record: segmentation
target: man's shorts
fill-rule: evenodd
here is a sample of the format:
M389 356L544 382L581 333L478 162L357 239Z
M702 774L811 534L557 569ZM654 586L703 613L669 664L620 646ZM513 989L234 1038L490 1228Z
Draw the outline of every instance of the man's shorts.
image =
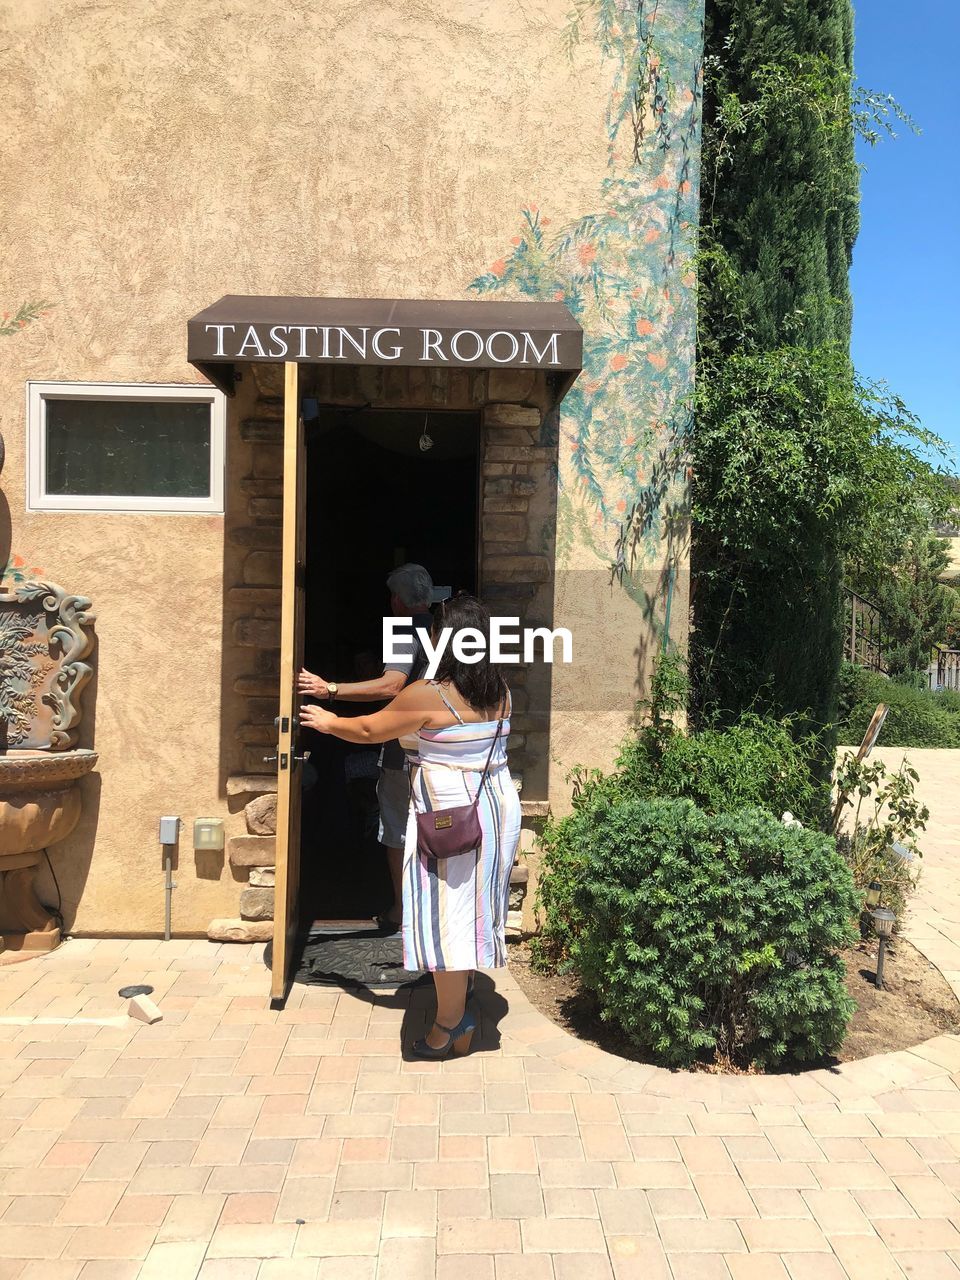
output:
M380 816L379 825L379 841L389 848L404 848L410 801L410 777L406 768L381 768L377 789Z

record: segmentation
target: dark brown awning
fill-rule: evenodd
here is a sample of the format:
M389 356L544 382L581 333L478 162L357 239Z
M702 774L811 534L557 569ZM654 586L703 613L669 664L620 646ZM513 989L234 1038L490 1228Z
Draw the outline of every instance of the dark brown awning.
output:
M234 366L241 363L295 361L309 363L485 369L502 368L535 369L555 377L558 400L582 368L582 330L565 305L556 302L450 301L243 296L227 295L188 321L188 360L218 386L232 395Z

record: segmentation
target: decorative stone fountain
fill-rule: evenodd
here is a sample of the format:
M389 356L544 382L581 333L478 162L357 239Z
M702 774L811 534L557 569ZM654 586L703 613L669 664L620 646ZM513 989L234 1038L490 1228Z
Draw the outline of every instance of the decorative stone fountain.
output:
M81 714L78 696L93 672L83 660L93 647L91 602L50 583L25 582L0 595L0 934L5 952L49 952L60 943L60 923L55 913L41 903L34 888L35 873L50 847L70 835L80 818L81 794L77 781L95 767L98 754L75 746Z

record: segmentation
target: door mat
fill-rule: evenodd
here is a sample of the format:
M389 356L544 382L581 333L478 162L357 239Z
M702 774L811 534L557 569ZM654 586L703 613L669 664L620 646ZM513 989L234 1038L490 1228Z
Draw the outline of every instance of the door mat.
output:
M336 928L313 929L306 940L294 981L305 984L336 986L348 988L393 988L418 982L425 975L403 968L401 933L386 934L374 927L344 930Z

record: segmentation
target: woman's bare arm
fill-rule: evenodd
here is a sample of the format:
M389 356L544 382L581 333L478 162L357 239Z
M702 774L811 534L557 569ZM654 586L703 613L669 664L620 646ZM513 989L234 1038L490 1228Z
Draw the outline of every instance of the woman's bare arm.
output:
M319 706L312 705L300 707L300 724L354 743L381 743L418 731L437 717L438 708L444 710L435 692L422 680L404 688L385 709L372 714L353 717L340 717Z

